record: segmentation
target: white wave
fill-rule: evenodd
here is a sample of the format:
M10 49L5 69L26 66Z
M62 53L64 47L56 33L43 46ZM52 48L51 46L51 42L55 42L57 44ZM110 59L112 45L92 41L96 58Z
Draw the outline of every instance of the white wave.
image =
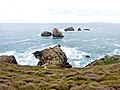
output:
M111 53L114 54L120 54L120 49L113 49L115 50Z
M34 52L31 52L27 51L23 53L19 53L15 51L7 51L9 52L0 53L0 55L14 55L19 65L25 65L36 66L38 62L38 61L34 56L32 53Z
M113 41L116 40L120 40L120 38L113 38L111 39L104 39L109 41L110 40L110 41L113 40Z
M41 36L41 33L40 33L38 34L37 35L37 36Z
M64 29L60 29L60 32L65 32Z
M94 39L87 40L83 40L83 42L95 41L99 39L98 38L94 38Z
M63 32L72 33L79 33L76 31L65 31Z
M74 61L74 67L80 67L80 61Z
M100 49L102 48L97 45L91 45L92 46Z
M111 52L106 54L110 56L115 55L120 55L120 49L115 49ZM104 54L104 56L105 56L105 55Z
M63 39L62 38L63 42L71 42L75 40L73 39Z
M60 48L66 53L66 54L68 58L73 59L80 59L84 56L81 56L87 53L79 51L75 48L63 47Z
M23 53L21 53L14 51L10 51L2 53L0 53L0 55L14 55L19 65L25 65L36 66L39 60L36 59L32 53L35 51L39 50L39 51L44 49L49 47L47 46L48 47L44 47L44 46L43 44L43 48L39 49L35 49L35 47L33 51L33 49L31 49ZM86 60L84 59L86 55L91 55L88 53L80 51L75 47L76 48L65 47L61 47L61 48L65 53L68 58L68 62L70 62L70 64L74 67L78 67L87 65L85 64L88 63L88 60L86 63ZM52 46L48 46L50 47L56 46L54 45L50 45Z
M9 51L1 53L0 54L1 55L15 55L16 52L14 51Z
M30 39L25 39L23 40L17 41L6 43L2 43L5 44L13 44L26 42L32 40Z
M65 47L61 47L61 48L65 53L68 59L68 62L74 67L82 67L86 65L87 65L88 61L86 63L86 57L84 56L88 55L92 56L88 53L80 51L75 47L76 48Z
M118 44L113 44L117 47L120 47L120 45Z

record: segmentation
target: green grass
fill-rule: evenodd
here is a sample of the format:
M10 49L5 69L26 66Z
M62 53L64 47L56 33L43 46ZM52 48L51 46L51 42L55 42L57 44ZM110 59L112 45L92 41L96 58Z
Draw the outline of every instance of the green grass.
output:
M24 66L9 64L4 63L0 63L0 90L51 90L49 89L54 90L95 90L98 88L106 88L106 89L110 88L119 89L120 87L120 63L112 60L108 61L107 60L103 62L100 61L101 64L99 65L95 65L90 67L84 68L69 68L71 69L61 68L47 67L47 69L41 68L43 67L31 66Z

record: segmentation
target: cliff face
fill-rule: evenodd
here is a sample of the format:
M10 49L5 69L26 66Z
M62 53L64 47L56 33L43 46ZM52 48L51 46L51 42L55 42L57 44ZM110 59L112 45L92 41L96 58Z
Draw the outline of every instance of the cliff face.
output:
M65 68L61 68L47 67L46 69L41 67L33 66L22 66L0 62L0 90L48 90L52 89L57 90L119 90L120 88L120 62L118 62L119 60L118 61L119 56L118 55L116 59L115 57L117 56L108 56L99 61L98 59L97 63L93 62L96 63L88 66L90 67L82 68L69 68L71 69ZM117 60L117 62L115 61L113 60ZM98 63L100 61L99 65Z

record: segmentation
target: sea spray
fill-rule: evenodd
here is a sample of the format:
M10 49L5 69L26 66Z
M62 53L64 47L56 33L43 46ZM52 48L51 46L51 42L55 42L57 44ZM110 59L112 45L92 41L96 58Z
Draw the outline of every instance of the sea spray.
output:
M0 55L14 55L19 65L25 65L36 66L38 62L38 61L34 56L32 53L32 52L27 51L23 53L19 53L15 51L6 51L8 52L0 53Z

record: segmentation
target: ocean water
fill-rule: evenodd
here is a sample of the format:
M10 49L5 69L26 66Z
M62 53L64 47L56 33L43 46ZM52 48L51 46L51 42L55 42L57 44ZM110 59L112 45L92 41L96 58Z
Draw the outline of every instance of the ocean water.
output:
M33 65L31 66L37 65L38 61L33 55L32 53L37 50L42 50L45 48L59 44L60 44L62 49L66 54L68 58L68 62L74 67L83 67L93 61L106 55L120 54L120 24L106 23L60 23L55 23L51 24L47 23L46 24L32 23L16 23L18 24L12 23L14 24L0 24L0 55L13 55L16 57L17 61L20 65ZM52 28L57 28L63 33L64 37L65 38L59 39L54 39L51 37L41 37L40 34L44 31L51 31L54 29ZM73 32L64 32L64 29L71 26L75 28L75 31ZM90 31L87 31L83 30L84 28L90 28ZM86 58L85 56L90 54L90 58ZM83 31L77 31L78 28L81 28L82 30Z

